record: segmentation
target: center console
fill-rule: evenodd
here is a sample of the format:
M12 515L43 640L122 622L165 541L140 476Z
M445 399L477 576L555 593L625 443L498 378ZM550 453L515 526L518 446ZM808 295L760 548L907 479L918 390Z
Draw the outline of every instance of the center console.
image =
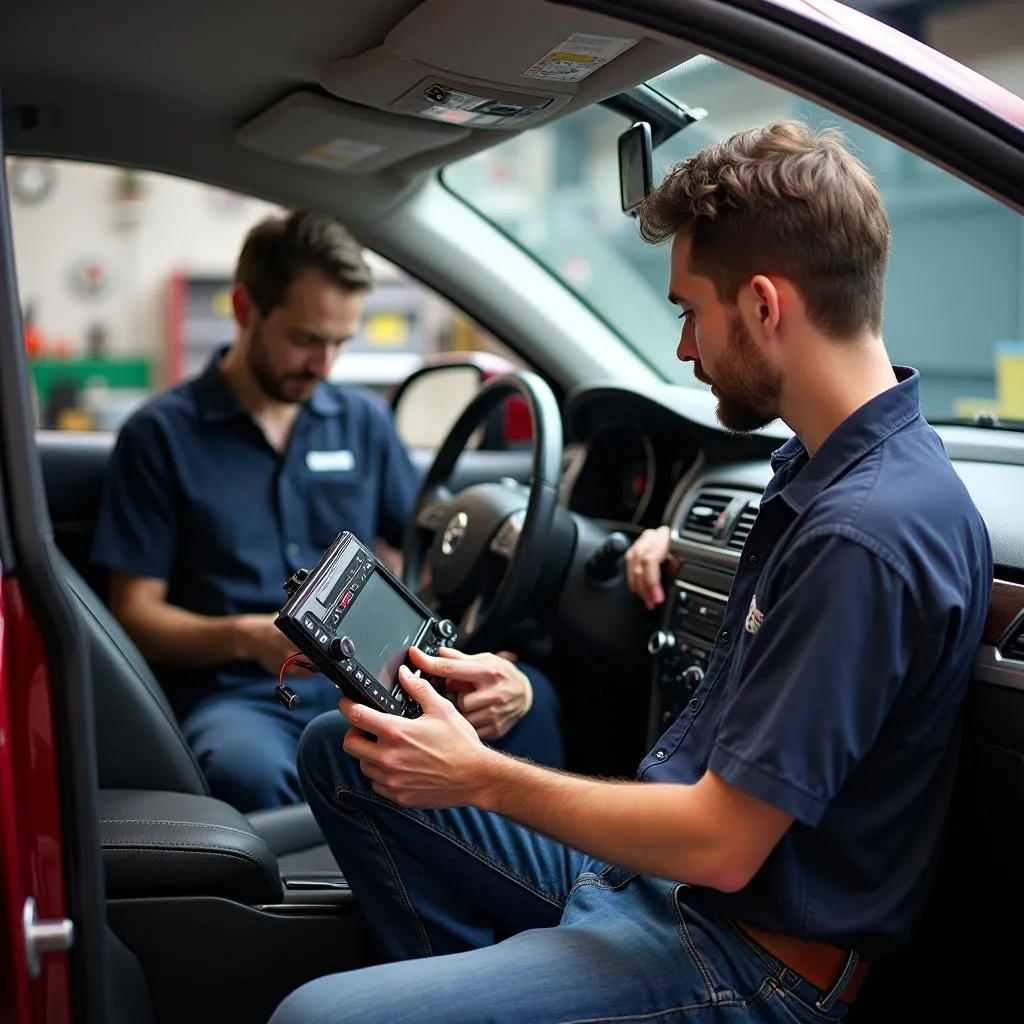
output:
M340 871L284 871L270 844L274 830L257 831L256 824L224 802L199 794L137 790L101 790L98 795L99 827L106 887L106 915L111 931L138 962L147 983L156 1020L186 1020L193 1024L260 1024L267 1021L278 1003L300 985L314 978L379 962L383 956ZM306 828L301 810L274 826Z
M661 627L651 634L647 648L653 656L653 689L651 735L655 738L675 719L691 699L704 676L710 655L723 622L728 595L732 580L732 573L720 567L703 564L687 558L667 589Z

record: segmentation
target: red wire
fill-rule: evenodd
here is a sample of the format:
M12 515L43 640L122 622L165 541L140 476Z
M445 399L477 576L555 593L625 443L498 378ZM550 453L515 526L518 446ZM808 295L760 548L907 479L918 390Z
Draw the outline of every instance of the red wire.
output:
M286 671L291 664L302 662L301 667L306 668L312 671L317 671L316 666L310 662L303 653L298 652L286 658L282 665L279 676L279 686L284 686L284 680Z

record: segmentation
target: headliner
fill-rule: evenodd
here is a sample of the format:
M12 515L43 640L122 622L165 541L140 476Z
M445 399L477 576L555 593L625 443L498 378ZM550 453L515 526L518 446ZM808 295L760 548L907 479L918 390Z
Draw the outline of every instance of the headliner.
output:
M125 0L8 0L0 34L0 58L7 152L131 165L181 175L290 205L316 205L356 219L382 215L405 197L423 172L507 138L509 133L482 129L456 134L453 141L371 174L348 174L319 170L250 151L233 138L237 128L274 102L301 88L334 99L320 84L326 67L343 58L353 58L383 44L389 32L419 5L419 0L375 0L359 3L330 0L216 0L177 0L172 4L142 4ZM570 109L614 93L686 58L688 50L648 39L643 55L613 62L621 67L591 89L588 81ZM568 17L585 30L598 17L535 0L505 0L504 9L515 8L524 39L546 21L563 24ZM491 42L496 55L509 46L508 21L485 37L472 37L477 53ZM457 8L461 0L430 0L440 7ZM413 127L433 123L410 117Z

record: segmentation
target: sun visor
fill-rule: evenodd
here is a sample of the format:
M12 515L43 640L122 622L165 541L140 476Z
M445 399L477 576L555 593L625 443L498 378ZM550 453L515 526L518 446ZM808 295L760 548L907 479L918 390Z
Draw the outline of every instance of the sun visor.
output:
M361 174L373 172L428 150L457 142L469 134L468 129L456 125L433 123L361 108L310 92L300 91L290 95L259 114L235 131L236 140L248 148L290 162L344 173Z
M500 4L487 0L424 0L389 33L381 46L360 55L331 63L321 74L321 84L332 94L362 105L413 116L420 121L451 124L472 128L521 130L550 117L578 99L587 103L613 94L677 65L681 60L678 46L650 37L634 26L606 17L537 0L508 0Z

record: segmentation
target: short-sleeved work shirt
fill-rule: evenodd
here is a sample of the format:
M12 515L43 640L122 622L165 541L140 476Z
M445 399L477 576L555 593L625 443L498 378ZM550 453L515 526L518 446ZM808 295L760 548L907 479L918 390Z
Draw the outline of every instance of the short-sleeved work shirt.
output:
M750 884L735 894L710 893L724 913L767 931L831 943L871 959L905 940L926 892L954 779L958 713L986 617L992 581L992 553L983 521L935 434L920 415L918 372L897 367L898 384L869 402L840 425L812 457L795 437L773 456L774 474L743 550L715 650L693 699L639 766L640 780L694 783L708 770L795 818L793 824Z
M375 395L329 382L321 383L301 410L283 455L275 452L250 414L236 401L219 367L220 351L201 375L156 397L124 423L112 455L92 551L93 561L106 568L168 581L168 601L196 613L215 616L278 611L286 597L281 586L296 568L311 568L340 530L349 530L371 546L378 536L399 548L415 502L420 477L396 433L389 410ZM173 704L181 710L207 691L241 684L265 673L257 665L233 664L217 668L161 671Z

